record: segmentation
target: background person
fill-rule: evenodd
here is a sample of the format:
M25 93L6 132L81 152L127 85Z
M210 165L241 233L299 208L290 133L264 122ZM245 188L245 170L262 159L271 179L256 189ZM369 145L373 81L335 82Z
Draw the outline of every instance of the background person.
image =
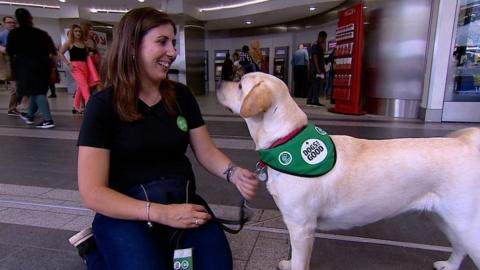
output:
M243 69L240 63L240 58L239 53L235 52L234 51L233 58L233 73L232 80L235 81L240 81L240 80L243 75L244 74Z
M223 81L230 81L232 80L233 72L233 63L231 59L230 60L230 55L227 51L226 56L226 57L223 64L222 65L222 74L221 76Z
M57 54L53 55L51 55L51 69L49 85L50 95L49 94L48 98L56 98L56 88L55 84L60 82L60 77L57 66L58 58L57 59Z
M7 114L13 116L17 116L21 113L17 110L18 98L16 92L16 83L12 79L11 68L11 64L6 49L9 32L16 27L16 22L14 18L10 16L5 16L2 21L4 26L4 30L0 34L0 80L5 81L5 84L10 91L10 95Z
M28 113L20 113L21 118L28 124L33 124L35 115L39 109L42 114L44 120L35 127L39 128L51 128L55 127L50 111L49 105L46 96L50 80L51 55L55 54L55 48L51 37L44 31L37 28L33 27L33 19L29 11L23 8L16 9L15 14L19 27L10 31L6 48L12 62L12 73L16 80L17 94L22 97L27 95L29 99Z
M300 43L292 58L291 62L293 67L294 83L294 97L306 97L307 88L308 82L308 70L309 58L307 50L304 47L303 43Z
M260 71L260 67L262 63L262 54L260 49L260 45L258 40L252 40L250 43L250 52L249 52L252 58L254 65L254 71Z
M93 88L92 91L100 90L100 79L98 75L98 71L100 70L101 62L101 56L98 50L97 42L95 38L96 34L93 29L93 25L87 22L81 24L82 31L85 38L85 44L87 48L87 54L88 52L87 61L87 67L89 71L90 76L97 76L92 79L89 86Z
M86 107L90 97L90 91L89 87L98 83L99 78L98 74L92 75L92 72L96 72L96 71L89 69L87 63L88 52L87 48L81 27L73 23L68 34L68 39L62 46L59 51L59 56L65 63L69 69L76 83L76 90L73 103L72 113L83 113L82 101ZM70 60L66 60L65 54L68 49Z
M250 54L249 53L250 48L246 45L244 45L239 55L240 56L240 60L239 62L241 65L243 69L244 74L245 74L256 71L255 70L254 65L254 62Z
M211 173L234 184L246 199L251 199L259 185L255 175L248 171L233 165L230 159L217 149L209 135L198 106L190 90L184 85L167 79L168 70L176 57L176 24L164 13L152 8L145 7L131 10L124 15L120 21L104 66L105 82L108 87L94 95L88 103L79 136L78 171L78 184L83 204L96 212L92 227L97 250L87 256L88 269L172 269L172 250L177 242L184 248L194 247L193 263L196 270L232 270L232 257L228 242L220 226L212 221L206 203L195 193L195 179L190 162L185 153L189 145L198 162ZM151 222L153 227L146 226Z
M307 105L320 106L324 106L319 103L319 98L320 90L323 90L324 81L325 77L325 69L324 54L326 45L327 33L324 31L319 31L316 43L311 47L311 59L310 63L311 85L307 97Z

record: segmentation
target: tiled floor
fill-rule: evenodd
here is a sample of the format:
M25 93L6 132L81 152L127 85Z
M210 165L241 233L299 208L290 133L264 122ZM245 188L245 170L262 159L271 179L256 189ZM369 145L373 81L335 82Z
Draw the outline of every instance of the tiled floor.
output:
M67 240L73 233L87 226L91 221L93 213L80 204L76 182L76 138L83 117L71 114L72 97L60 91L57 99L49 99L57 128L50 130L38 130L24 124L19 117L6 116L7 92L0 91L0 197L0 269L84 269L83 264ZM411 213L347 231L317 232L311 269L430 269L433 261L448 258L449 244L424 214ZM287 232L274 203L263 186L250 204L255 213L253 220L237 235L228 235L235 259L234 270L275 269L277 263L288 255ZM419 120L397 119L373 115L349 116L328 113L325 108L305 107L302 98L298 102L307 113L311 121L321 126L331 134L346 134L364 138L384 138L442 136L455 129L476 124L454 124L425 123ZM197 97L210 133L219 147L237 163L252 169L257 159L253 144L243 121L218 105L214 95ZM197 177L198 191L212 206L220 216L235 216L240 197L234 188L204 171L189 152ZM471 261L467 259L462 266L462 270L476 269Z

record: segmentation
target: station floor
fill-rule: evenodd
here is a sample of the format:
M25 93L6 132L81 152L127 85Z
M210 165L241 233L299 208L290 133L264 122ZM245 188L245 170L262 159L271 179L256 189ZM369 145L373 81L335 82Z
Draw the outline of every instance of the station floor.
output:
M57 98L49 100L56 128L48 130L39 130L25 124L19 117L7 116L8 93L0 87L0 270L66 269L71 270L86 268L74 249L67 241L69 237L91 223L93 212L83 206L80 201L76 181L76 139L83 116L71 114L72 96L60 90ZM448 241L433 225L424 213L408 213L403 215L351 230L323 232L317 232L310 269L383 269L432 269L432 262L448 258L450 249ZM260 270L275 269L279 260L286 258L288 253L287 230L273 201L263 185L256 198L248 204L254 209L255 217L238 235L228 235L233 252L235 270ZM461 127L480 125L476 123L425 123L419 120L399 119L373 115L351 116L328 113L324 107L305 107L305 99L297 99L298 104L308 114L310 121L320 126L331 134L345 134L367 139L385 138L442 136ZM244 121L218 105L214 94L197 97L208 128L217 145L238 164L253 169L258 158ZM219 216L234 216L238 210L239 194L223 180L213 177L203 170L189 152L197 177L198 191L212 206ZM471 260L467 258L461 266L462 270L476 269Z

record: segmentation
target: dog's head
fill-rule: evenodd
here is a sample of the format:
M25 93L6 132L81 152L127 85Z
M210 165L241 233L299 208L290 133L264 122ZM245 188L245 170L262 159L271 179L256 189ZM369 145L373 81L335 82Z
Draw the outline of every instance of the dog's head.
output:
M246 120L251 135L257 145L257 148L263 148L263 144L279 136L284 136L294 129L305 125L307 121L306 115L300 109L290 95L288 88L283 81L269 74L258 72L245 74L239 82L222 82L217 91L217 98L222 105L228 108L234 113L239 115Z

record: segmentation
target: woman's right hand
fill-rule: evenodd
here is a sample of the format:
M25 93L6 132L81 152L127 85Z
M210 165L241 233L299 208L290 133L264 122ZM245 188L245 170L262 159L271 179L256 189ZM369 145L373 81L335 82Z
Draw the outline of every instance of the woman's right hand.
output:
M178 228L196 228L208 222L212 218L204 206L195 204L172 204L168 205L158 204L152 203L150 211L150 218L152 222L163 224L171 227Z

